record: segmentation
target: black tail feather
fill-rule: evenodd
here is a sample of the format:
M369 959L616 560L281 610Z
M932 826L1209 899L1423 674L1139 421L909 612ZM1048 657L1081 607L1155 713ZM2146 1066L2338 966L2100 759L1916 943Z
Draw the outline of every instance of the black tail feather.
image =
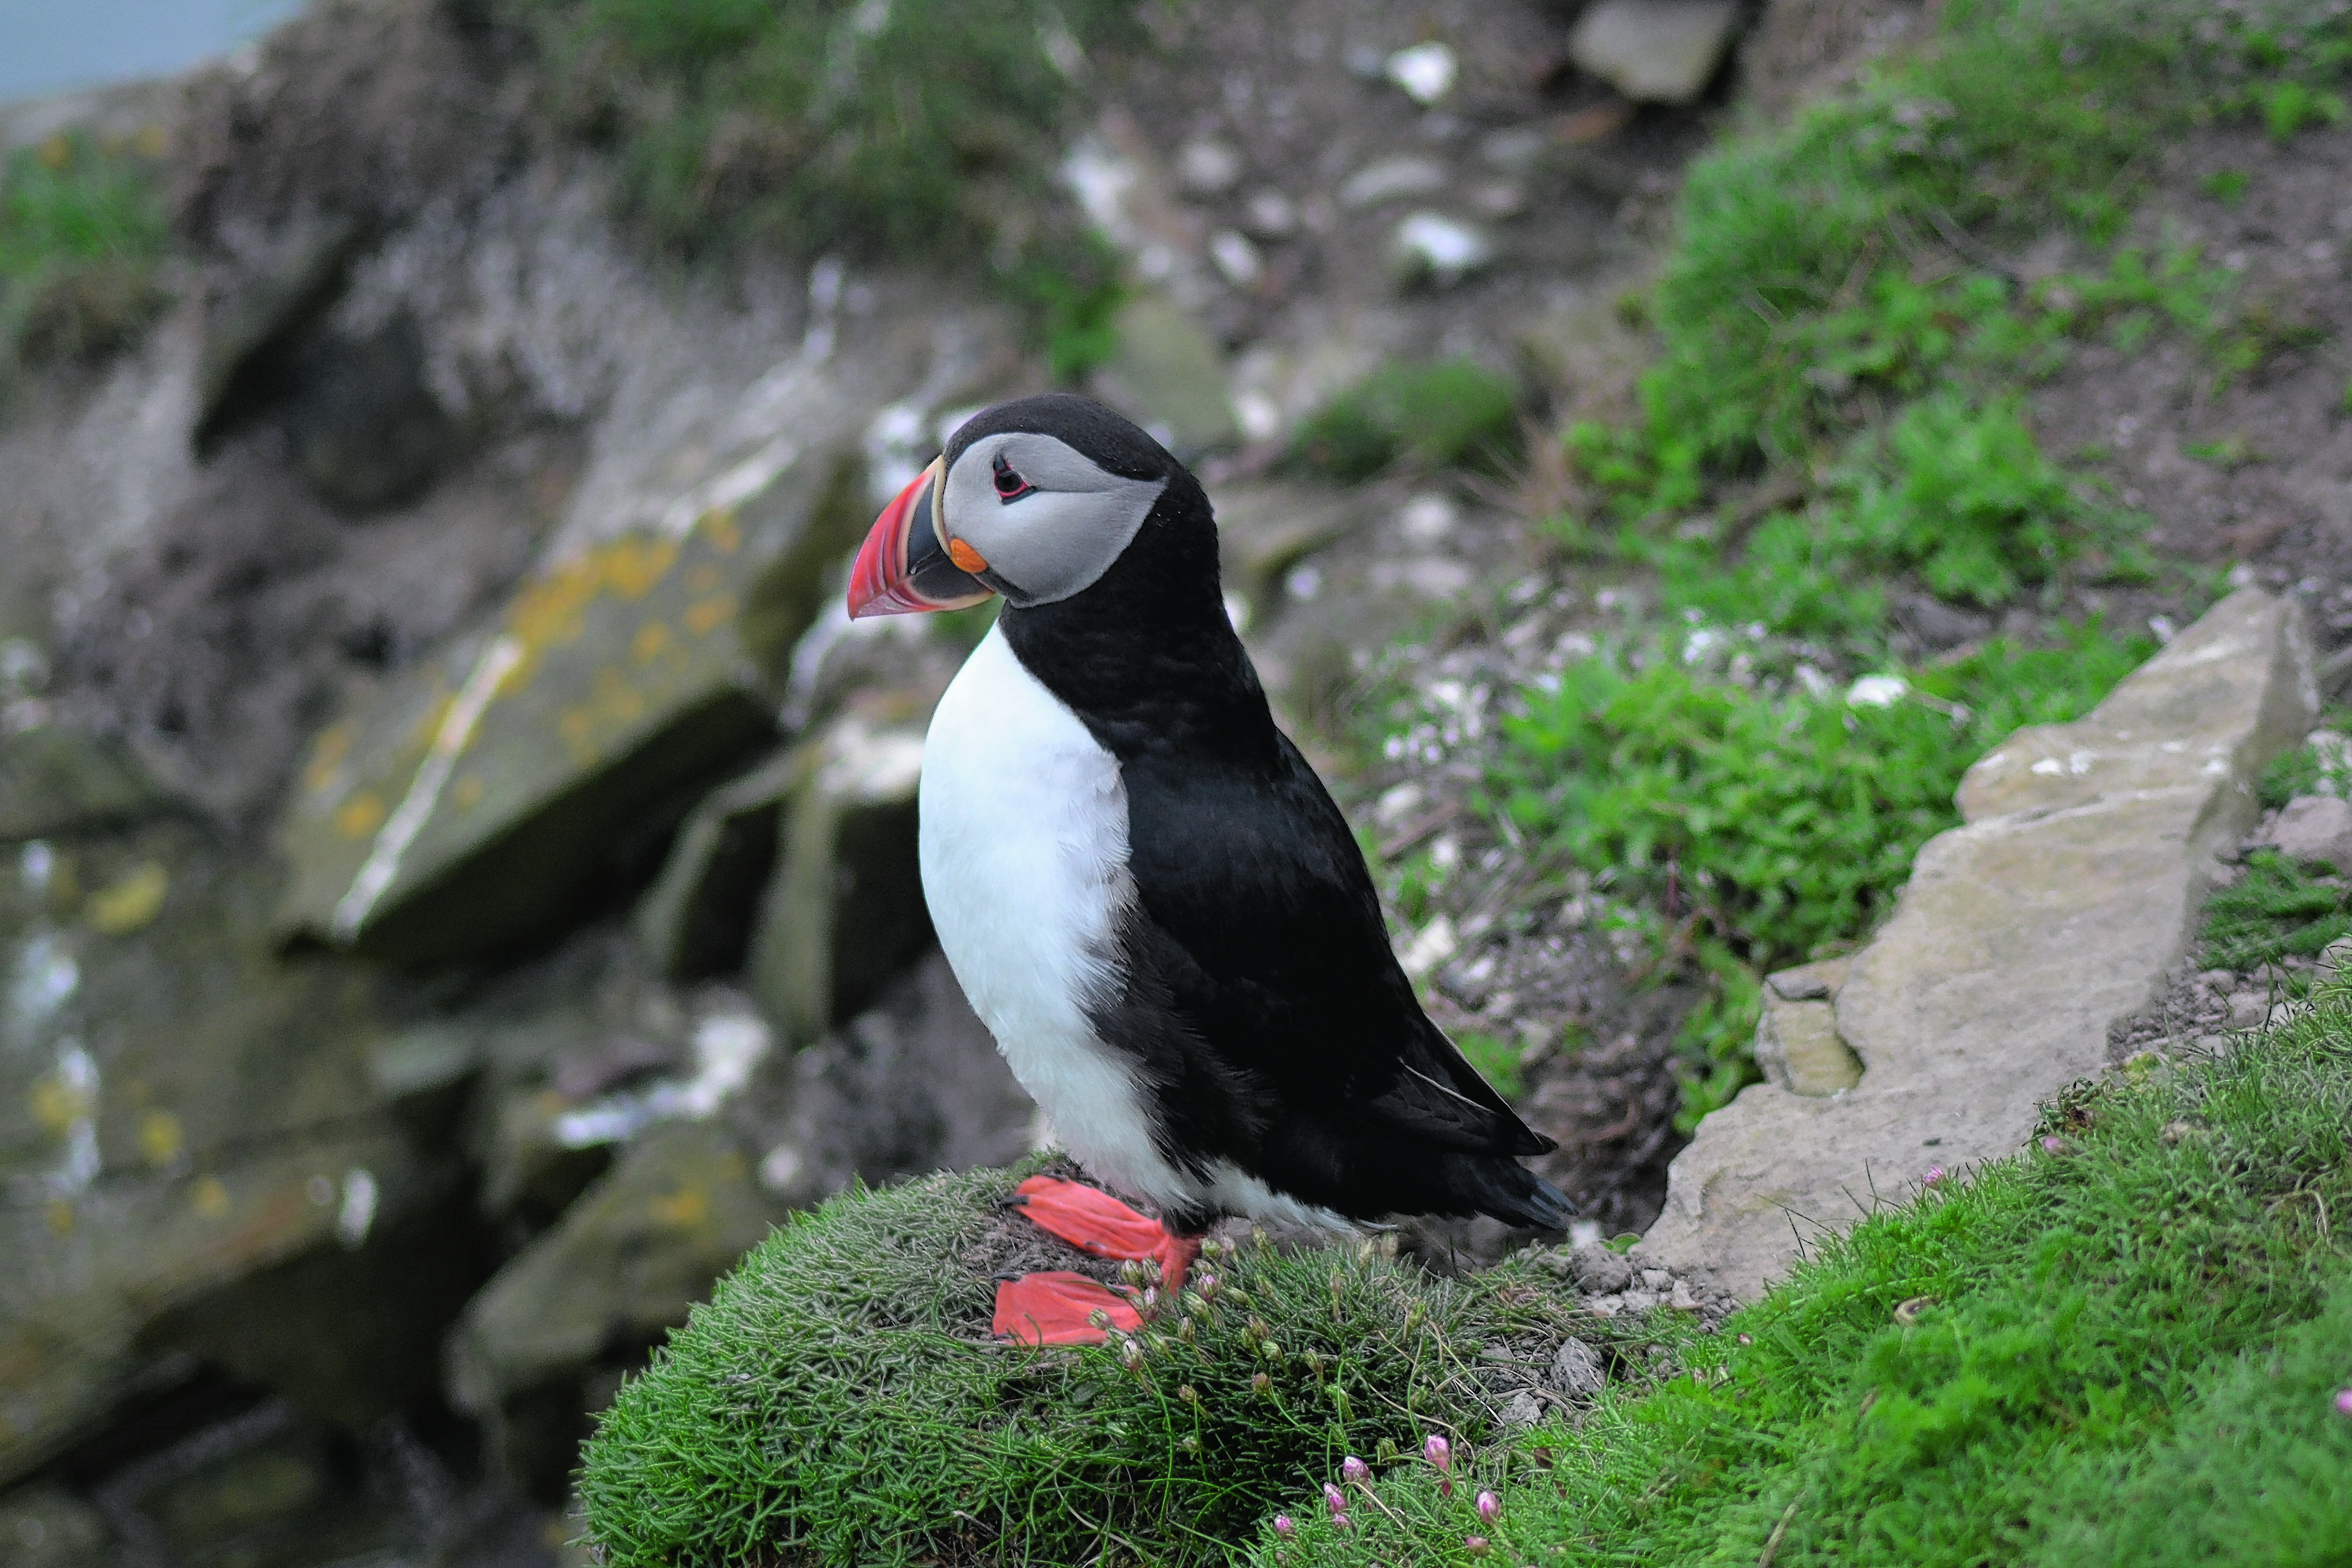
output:
M1492 1158L1463 1161L1464 1186L1469 1207L1511 1226L1552 1231L1564 1230L1577 1208L1569 1197L1547 1181L1514 1161Z

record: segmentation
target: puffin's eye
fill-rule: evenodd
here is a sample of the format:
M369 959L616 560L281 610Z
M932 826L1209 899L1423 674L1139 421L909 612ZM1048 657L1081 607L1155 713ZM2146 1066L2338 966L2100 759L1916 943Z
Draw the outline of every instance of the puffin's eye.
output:
M1034 491L1035 487L1013 469L1006 458L1000 454L992 460L992 476L994 487L1001 502L1009 503Z

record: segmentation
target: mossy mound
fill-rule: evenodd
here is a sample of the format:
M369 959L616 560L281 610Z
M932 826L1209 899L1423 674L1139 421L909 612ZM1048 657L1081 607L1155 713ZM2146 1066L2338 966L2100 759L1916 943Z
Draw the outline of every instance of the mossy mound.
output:
M1508 1384L1502 1364L1546 1357L1564 1334L1572 1300L1545 1277L1511 1266L1470 1280L1441 1281L1367 1244L1295 1251L1248 1244L1203 1260L1190 1288L1134 1340L1076 1351L1014 1347L990 1337L995 1275L1077 1261L1003 1207L1026 1169L936 1176L885 1191L855 1191L796 1218L751 1254L642 1375L625 1385L587 1448L582 1486L591 1534L614 1568L784 1561L834 1563L1222 1560L1275 1500L1328 1474L1345 1454L1412 1447L1432 1429L1483 1443Z

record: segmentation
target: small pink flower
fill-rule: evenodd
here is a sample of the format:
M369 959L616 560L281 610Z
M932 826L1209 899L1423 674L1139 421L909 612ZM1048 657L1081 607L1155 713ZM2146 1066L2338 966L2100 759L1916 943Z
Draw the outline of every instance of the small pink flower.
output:
M2064 1140L2053 1134L2043 1136L2041 1140L2041 1146L2045 1153L2054 1155L2063 1154L2067 1148Z
M1447 1439L1440 1434L1431 1434L1426 1439L1423 1452L1430 1463L1438 1469L1441 1475L1441 1497L1451 1498L1451 1449Z
M1469 1554L1475 1558L1482 1558L1487 1554L1490 1549L1490 1542L1484 1537L1473 1535L1465 1538L1465 1545Z
M1293 1520L1286 1514L1277 1514L1273 1521L1273 1527L1277 1536L1286 1541L1296 1536L1297 1527Z
M1344 1494L1338 1486L1328 1482L1322 1488L1328 1511L1335 1521L1344 1521L1347 1515L1347 1500Z
M1498 1517L1500 1510L1499 1499L1492 1490L1481 1490L1476 1495L1475 1502L1476 1511L1483 1523L1493 1525Z
M2347 1387L2336 1394L2335 1400L2336 1408L2342 1414L2352 1417L2352 1387Z
M1940 1166L1928 1167L1922 1183L1927 1186L1935 1186L1946 1180L1946 1173Z
M1370 1474L1370 1468L1360 1458L1349 1454L1343 1461L1341 1472L1344 1480L1352 1485L1360 1485L1368 1481Z

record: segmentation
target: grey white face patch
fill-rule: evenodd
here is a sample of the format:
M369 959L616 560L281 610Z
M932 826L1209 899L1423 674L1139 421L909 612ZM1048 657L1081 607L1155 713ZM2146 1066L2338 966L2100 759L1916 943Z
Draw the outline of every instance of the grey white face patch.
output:
M987 562L985 576L1013 604L1026 607L1066 600L1097 581L1132 541L1169 480L1141 480L1111 474L1056 437L1034 433L1007 432L981 437L957 456L940 488L938 519L946 542L960 541Z

